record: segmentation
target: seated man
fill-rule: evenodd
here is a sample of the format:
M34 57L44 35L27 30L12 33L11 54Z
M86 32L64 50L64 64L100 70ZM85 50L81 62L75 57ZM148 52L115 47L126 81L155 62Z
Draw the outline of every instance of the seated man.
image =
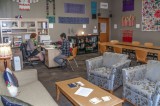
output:
M60 48L59 48L61 51L60 55L58 55L58 56L54 58L54 61L60 65L60 66L65 67L66 64L63 60L67 58L69 55L70 57L70 44L68 40L66 39L66 35L67 34L63 33L60 35L61 41L62 39L62 44Z

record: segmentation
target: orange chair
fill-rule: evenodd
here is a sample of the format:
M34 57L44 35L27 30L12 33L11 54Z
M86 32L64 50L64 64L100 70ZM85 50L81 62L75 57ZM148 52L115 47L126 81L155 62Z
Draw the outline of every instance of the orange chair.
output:
M137 46L140 45L140 42L136 41L133 41L132 44L133 45Z
M152 47L153 45L153 43L147 42L143 44L145 45L144 46L148 47Z
M114 51L115 53L119 53L122 54L122 48L118 47L114 47Z
M107 47L103 45L102 46L100 42L98 42L98 49L101 54L102 54L107 51Z
M133 50L128 50L129 54L129 58L135 58L135 51ZM140 44L140 42L138 41L132 41L132 45L135 46L141 45Z
M120 42L117 40L112 40L110 41L112 44L116 44Z
M158 57L157 55L158 58L158 61L160 61L160 53L158 53Z
M75 59L77 55L77 49L79 48L75 47L72 49L72 55L67 58L67 60L73 71L74 71L74 70L70 62L70 61L74 60L75 63L78 68L78 66L77 61Z
M153 53L148 53L148 57L151 57L153 59L158 57L157 54ZM147 47L153 47L154 45L154 44L150 42L148 42L144 43L144 46Z
M145 50L139 49L140 50L136 50L136 56L137 62L143 63L147 63L147 52Z

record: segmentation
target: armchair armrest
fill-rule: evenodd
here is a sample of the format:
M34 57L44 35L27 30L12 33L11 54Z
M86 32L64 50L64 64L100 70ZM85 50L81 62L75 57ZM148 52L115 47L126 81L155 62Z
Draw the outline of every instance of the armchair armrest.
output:
M87 73L88 73L96 68L97 68L101 67L103 63L103 59L102 56L98 56L100 57L97 57L86 60Z
M27 84L38 80L37 74L37 70L35 69L27 69L29 70L25 70L14 72L14 73L18 81L19 85L19 86L26 85Z
M159 81L157 82L156 83L156 84L154 92L152 95L153 97L153 106L158 106L158 105L160 98L160 81Z
M131 60L124 60L122 61L117 63L113 65L112 66L113 70L112 73L114 73L118 70L122 70L124 68L128 68L130 64Z
M146 66L148 65L142 65L138 66L132 67L122 69L123 77L123 82L124 84L129 81L135 80L139 80L144 78L144 74L146 70Z

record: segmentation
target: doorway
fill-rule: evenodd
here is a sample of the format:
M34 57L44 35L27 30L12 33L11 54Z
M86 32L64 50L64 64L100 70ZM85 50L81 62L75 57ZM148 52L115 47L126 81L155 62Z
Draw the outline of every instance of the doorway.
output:
M109 24L110 26L109 22L109 18L103 18L99 17L98 20L98 25L99 37L99 41L102 42L109 42L110 29Z

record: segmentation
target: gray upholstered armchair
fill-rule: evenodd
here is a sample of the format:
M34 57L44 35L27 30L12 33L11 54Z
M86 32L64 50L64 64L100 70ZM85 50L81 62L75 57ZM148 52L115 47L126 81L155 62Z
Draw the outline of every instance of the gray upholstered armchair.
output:
M121 84L122 86L122 68L124 68L129 67L131 60L128 60L128 55L122 54L113 53L109 52L106 52L102 55L104 56L101 56L86 60L86 61L87 70L88 80L94 84L99 86L112 92L114 90L120 86Z
M129 101L135 105L140 106L160 106L160 62L158 61L153 60L149 60L146 65L142 65L128 68L124 69L123 70L123 96L125 100Z

